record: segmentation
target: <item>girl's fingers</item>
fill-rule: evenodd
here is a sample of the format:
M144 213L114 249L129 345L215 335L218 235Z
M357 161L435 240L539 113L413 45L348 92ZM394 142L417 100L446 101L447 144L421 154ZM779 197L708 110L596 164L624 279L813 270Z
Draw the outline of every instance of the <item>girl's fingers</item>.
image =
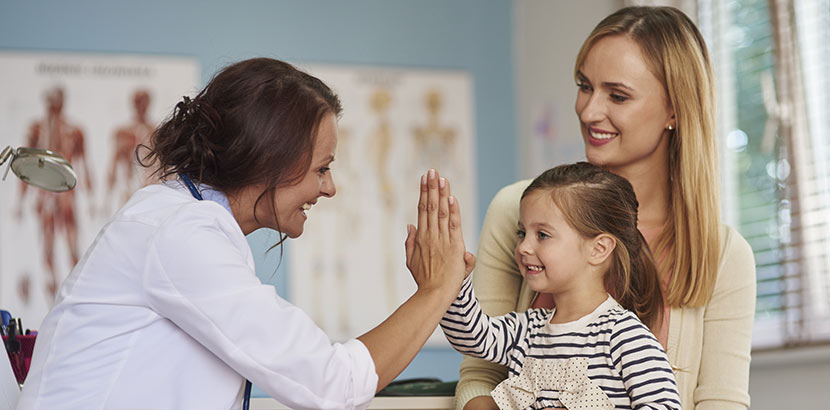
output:
M456 244L461 244L462 248L464 243L461 226L461 222L460 207L457 200L454 196L449 196L448 200L449 212L448 222L449 238L451 243Z
M443 238L448 238L449 232L448 222L449 218L449 205L448 201L450 196L449 181L445 178L439 178L439 202L437 218L438 216L438 230Z
M475 255L470 252L466 252L464 256L465 266L465 271L466 275L468 275L473 271L475 267L476 259Z

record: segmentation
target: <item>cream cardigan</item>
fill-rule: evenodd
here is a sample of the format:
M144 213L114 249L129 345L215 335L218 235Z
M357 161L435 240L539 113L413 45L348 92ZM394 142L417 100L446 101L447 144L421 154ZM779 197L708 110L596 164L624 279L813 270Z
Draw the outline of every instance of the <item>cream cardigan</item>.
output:
M722 249L717 279L712 297L703 308L671 308L668 337L667 354L673 368L684 409L745 409L749 407L748 385L752 329L754 314L756 285L754 256L749 244L732 228L724 226L722 230ZM475 290L485 312L490 315L502 315L511 311L523 312L528 309L535 294L525 283L518 270L513 254L517 239L516 233L521 194L531 180L523 180L503 188L494 198L488 209L480 235L474 279ZM459 410L472 398L488 394L507 375L506 368L483 360L465 356L460 369L460 378L456 392L456 405Z

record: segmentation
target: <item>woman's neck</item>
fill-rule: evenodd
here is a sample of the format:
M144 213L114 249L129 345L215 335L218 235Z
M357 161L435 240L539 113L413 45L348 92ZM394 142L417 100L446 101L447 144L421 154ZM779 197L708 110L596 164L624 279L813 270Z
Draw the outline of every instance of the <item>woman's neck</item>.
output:
M254 208L261 193L262 189L258 187L250 187L231 192L226 193L231 210L234 217L242 230L245 236L262 227L260 223L256 220L254 213Z
M652 165L632 166L617 170L611 170L615 173L626 178L632 184L639 204L638 215L638 226L641 230L649 230L663 227L669 217L670 193L669 170L664 162L660 161L661 165Z

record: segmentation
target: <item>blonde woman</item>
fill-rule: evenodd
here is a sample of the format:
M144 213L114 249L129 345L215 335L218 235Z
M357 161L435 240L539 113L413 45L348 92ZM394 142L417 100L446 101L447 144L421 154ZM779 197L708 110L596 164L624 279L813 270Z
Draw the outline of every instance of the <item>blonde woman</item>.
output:
M666 350L676 378L683 409L743 409L749 407L748 382L752 328L755 302L755 267L752 251L747 242L734 230L722 224L719 215L714 95L712 71L706 46L694 23L679 10L669 7L625 7L600 22L585 41L575 63L575 77L578 89L575 107L580 123L588 160L630 180L640 202L638 226L657 259L666 305L663 323L653 331ZM516 235L520 198L530 179L503 188L490 203L481 233L473 284L486 314L494 315L556 305L551 294L534 292L522 278L513 256L518 239ZM468 410L497 408L489 393L507 375L507 369L478 359L464 358L455 400L458 408Z

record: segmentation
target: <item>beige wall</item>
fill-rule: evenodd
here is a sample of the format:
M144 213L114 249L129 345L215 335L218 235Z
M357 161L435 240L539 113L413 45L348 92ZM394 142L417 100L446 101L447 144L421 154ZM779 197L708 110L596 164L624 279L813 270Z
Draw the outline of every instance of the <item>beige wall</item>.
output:
M573 76L573 64L582 42L601 19L622 6L622 0L579 1L519 0L514 2L515 33L514 38L516 85L517 116L519 149L519 175L523 178L532 177L555 165L584 159L584 150L574 107L576 88ZM554 138L552 143L541 144L539 135L534 130L534 124L541 120L542 110L551 114Z

